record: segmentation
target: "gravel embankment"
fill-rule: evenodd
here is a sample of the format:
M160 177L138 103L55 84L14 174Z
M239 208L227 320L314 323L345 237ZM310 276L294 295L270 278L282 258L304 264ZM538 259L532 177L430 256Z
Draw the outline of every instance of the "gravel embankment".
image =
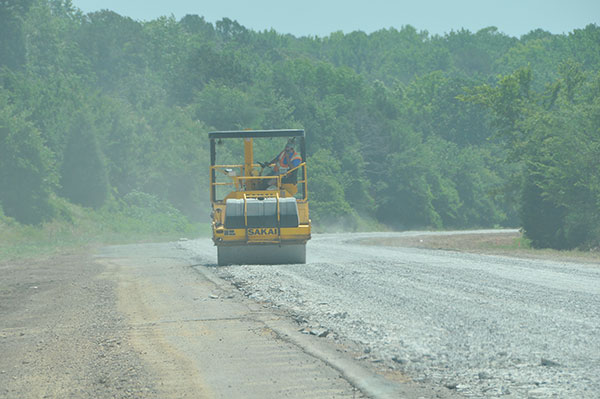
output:
M220 276L231 280L256 301L269 302L305 320L308 328L331 330L332 336L357 342L364 350L364 361L381 361L388 367L401 370L415 380L445 386L469 397L560 398L600 398L600 269L595 265L521 259L409 248L371 247L356 244L356 240L377 237L377 234L344 234L340 235L316 235L308 246L308 265L253 265L222 267L217 269ZM209 264L214 250L205 239L185 243Z

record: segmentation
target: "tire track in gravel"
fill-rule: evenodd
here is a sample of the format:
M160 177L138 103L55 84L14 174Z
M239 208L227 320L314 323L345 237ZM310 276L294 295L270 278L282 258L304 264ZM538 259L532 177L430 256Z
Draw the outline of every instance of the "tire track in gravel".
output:
M337 337L358 343L365 353L364 361L378 362L390 369L400 370L420 382L447 387L468 397L566 397L595 398L600 396L600 285L600 269L591 265L396 247L370 247L356 244L361 239L377 237L377 233L363 234L315 235L308 247L308 264L265 266L258 265L230 266L217 269L220 276L231 280L253 298L262 302L269 302L307 321L309 327L332 330Z

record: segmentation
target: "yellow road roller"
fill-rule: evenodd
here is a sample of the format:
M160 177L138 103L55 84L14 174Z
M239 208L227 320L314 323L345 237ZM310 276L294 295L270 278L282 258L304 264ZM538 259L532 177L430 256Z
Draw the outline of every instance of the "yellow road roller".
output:
M307 184L305 132L300 129L264 130L218 131L209 133L210 149L210 192L213 241L217 249L218 265L247 264L285 264L306 263L306 245L311 236ZM276 155L271 161L255 162L255 153ZM284 143L286 148L279 153Z

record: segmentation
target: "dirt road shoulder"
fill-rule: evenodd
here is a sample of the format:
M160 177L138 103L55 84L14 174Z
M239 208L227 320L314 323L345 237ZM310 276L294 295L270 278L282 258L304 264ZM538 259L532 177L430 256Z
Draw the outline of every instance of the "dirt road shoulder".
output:
M454 232L434 232L412 233L402 236L394 236L382 239L381 237L364 239L361 243L368 245L379 246L406 247L426 249L436 249L483 254L507 256L532 259L542 259L563 262L591 263L600 264L600 253L596 251L561 251L549 249L537 249L529 248L521 232L516 230L488 231L481 232L460 231Z
M127 335L128 324L123 315L116 310L116 283L100 277L104 267L95 262L87 252L34 260L23 260L0 263L0 354L0 398L57 398L61 397L102 398L155 397L154 378L147 371L139 355L131 345Z

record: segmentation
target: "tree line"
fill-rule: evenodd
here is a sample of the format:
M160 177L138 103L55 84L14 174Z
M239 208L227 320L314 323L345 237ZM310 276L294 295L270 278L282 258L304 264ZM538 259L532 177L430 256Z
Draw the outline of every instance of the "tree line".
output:
M593 24L560 36L538 29L516 39L489 27L473 33L464 29L436 36L408 25L374 32L335 32L325 37L297 37L272 30L256 32L226 18L213 24L196 15L139 22L108 10L84 14L68 0L11 0L0 2L0 205L3 213L22 223L37 224L62 216L57 201L64 200L95 209L115 207L133 198L164 201L195 221L208 215L207 175L208 155L206 133L210 130L296 128L306 129L312 218L316 225L361 229L383 224L395 229L521 226L535 247L573 248L598 246L600 239L600 28Z

